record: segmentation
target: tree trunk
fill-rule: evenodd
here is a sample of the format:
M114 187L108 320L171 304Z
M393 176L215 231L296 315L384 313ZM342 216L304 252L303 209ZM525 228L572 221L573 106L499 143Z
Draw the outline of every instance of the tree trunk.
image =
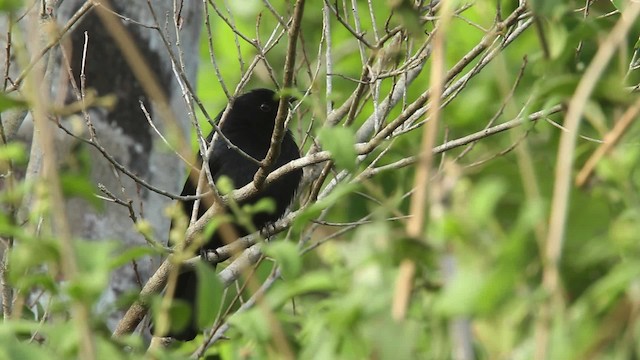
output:
M46 65L44 84L51 89L50 101L61 105L79 101L71 82L78 88L84 87L87 94L94 90L98 97L113 95L117 101L111 109L100 106L91 107L85 115L78 113L59 120L61 125L87 140L91 135L89 121L95 130L95 139L113 159L144 181L158 188L176 194L184 180L184 164L175 152L169 149L147 120L141 107L142 103L158 131L174 143L187 145L191 111L182 94L176 74L172 69L172 58L179 62L175 67L184 71L185 79L194 85L198 61L198 43L201 25L201 4L193 1L179 2L175 10L173 1L136 1L114 0L110 4L119 17L111 16L111 20L123 25L141 57L132 56L135 52L116 41L117 26L104 20L105 11L96 6L82 16L64 36L40 62ZM89 156L90 182L95 186L99 184L125 203L130 201L136 219L150 222L156 240L165 245L170 223L164 212L172 200L141 185L115 167L100 151L60 130L56 130L55 138L59 167L73 166L82 153ZM72 197L66 199L67 218L73 236L93 240L118 240L122 250L135 246L146 246L146 241L135 228L128 208L112 201L104 201L98 206L84 198ZM111 310L115 300L125 292L139 289L159 264L159 258L148 257L117 269L112 274L110 285L100 301L109 313L108 325L113 328L123 313ZM65 0L57 9L45 8L44 12L53 15L60 31L86 2L79 0ZM43 25L39 3L20 24L28 40L43 36ZM43 151L33 141L26 177L37 178L41 172ZM163 94L150 95L150 81L142 77L131 63L150 71ZM29 112L20 123L19 132L28 143L33 136L34 127ZM36 54L46 41L26 42L31 54ZM161 31L171 45L169 50L160 36ZM28 214L31 205L27 202L22 214ZM7 116L3 116L3 125L10 129ZM168 106L175 116L166 115ZM157 99L166 98L164 106ZM175 30L179 28L179 42ZM179 56L179 50L188 56Z

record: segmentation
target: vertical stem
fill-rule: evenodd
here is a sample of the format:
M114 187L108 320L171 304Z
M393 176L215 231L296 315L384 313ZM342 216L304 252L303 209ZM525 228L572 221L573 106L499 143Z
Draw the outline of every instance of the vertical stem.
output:
M331 34L330 19L330 10L326 2L324 2L323 7L323 19L324 31L326 46L325 54L326 70L326 114L328 118L333 108L332 92L333 78L332 46Z
M75 251L68 222L66 216L66 204L62 193L60 179L57 167L56 145L54 140L55 130L47 117L48 99L48 92L50 88L50 77L42 63L38 62L34 66L33 71L27 74L24 85L24 94L29 100L34 121L34 140L39 146L42 152L42 169L41 184L46 184L47 191L46 195L51 205L52 226L56 237L60 241L61 255L61 267L63 278L71 282L77 275L78 271ZM95 358L95 350L92 333L89 323L89 309L80 301L73 301L71 313L76 325L81 340L80 349L80 358L90 360ZM50 17L45 18L41 17L41 23L39 28L41 40L46 39L46 34L54 18Z

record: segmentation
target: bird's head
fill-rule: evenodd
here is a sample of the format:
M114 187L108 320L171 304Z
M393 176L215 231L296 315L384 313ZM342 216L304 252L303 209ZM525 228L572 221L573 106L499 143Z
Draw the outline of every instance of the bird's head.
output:
M231 112L231 119L237 126L241 123L254 129L271 133L273 130L275 119L277 115L279 100L278 96L273 90L261 88L255 89L243 94L236 98L233 104Z

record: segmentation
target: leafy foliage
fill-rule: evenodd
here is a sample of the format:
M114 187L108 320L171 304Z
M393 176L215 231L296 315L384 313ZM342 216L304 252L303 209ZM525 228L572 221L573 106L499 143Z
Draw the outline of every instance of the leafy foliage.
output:
M610 140L615 126L628 114L637 117L639 23L634 22L584 104L571 171L571 181L600 147L608 145L585 183L559 195L554 190L559 181L560 140L566 130L558 104L565 110L621 18L621 11L633 11L633 2L609 1L579 2L533 1L517 15L519 1L454 2L453 14L443 14L443 1L389 1L369 8L369 2L354 1L348 6L339 2L306 1L297 58L295 94L300 100L289 126L306 151L324 150L331 154L331 166L311 164L306 187L300 189L287 233L262 244L263 259L252 268L237 270L234 286L221 281L202 281L198 309L200 323L212 328L193 342L147 351L142 333L112 339L106 327L106 314L116 306L129 306L136 296L130 293L105 309L97 306L113 269L157 253L164 245L123 250L116 241L99 242L67 236L55 230L58 208L46 179L24 180L16 176L26 165L26 148L14 140L0 146L1 193L0 232L4 247L3 299L14 298L0 327L0 358L41 359L78 357L84 341L91 340L98 358L180 358L218 354L221 358L382 359L530 359L639 358L640 330L638 318L640 265L640 220L638 126L631 122L617 141ZM210 114L224 108L229 92L249 73L246 89L281 81L285 64L287 32L282 29L293 12L293 2L242 2L209 1L199 56L198 96ZM445 78L437 146L520 118L521 124L501 134L484 136L435 154L429 179L419 182L416 173L426 153L421 134L432 120L428 102L414 106L426 94L434 96L431 68L437 50L444 50ZM87 180L91 169L80 150L60 168L61 187L66 198L91 200L106 211L125 211L96 203L96 185ZM555 196L566 196L568 202L559 258L553 263L549 232ZM156 319L181 320L190 309L166 305L162 294L147 300ZM2 94L0 111L32 109L36 105ZM180 245L189 220L174 214L172 239ZM425 185L429 190L424 214L414 209L415 194ZM65 244L73 244L74 277L60 281L70 263ZM404 85L396 107L381 107L388 94ZM450 21L441 49L432 40L443 21ZM408 117L375 143L372 138L406 113ZM417 236L408 229L410 219L423 216L425 223ZM251 213L273 207L268 201L237 212ZM336 110L346 103L345 115L330 125ZM26 198L34 198L25 216L18 211ZM198 263L197 271L213 278L212 268ZM410 83L402 85L413 69L425 67ZM0 11L13 10L15 1L0 2ZM508 27L493 27L510 16L517 16ZM523 120L540 111L547 112L533 121ZM198 118L206 128L207 120L201 110ZM474 56L468 55L481 45L486 48ZM233 185L221 184L226 195ZM253 58L266 58L249 66ZM347 102L355 92L357 102Z

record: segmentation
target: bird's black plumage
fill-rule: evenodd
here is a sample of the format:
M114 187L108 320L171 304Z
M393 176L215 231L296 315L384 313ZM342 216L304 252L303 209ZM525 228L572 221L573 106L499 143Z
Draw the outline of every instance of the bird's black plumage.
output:
M264 159L269 148L278 107L278 99L273 91L266 89L255 89L236 98L221 127L221 131L230 142L258 161ZM221 138L215 137L208 165L215 182L223 175L231 179L235 187L239 188L251 182L258 168L257 164L227 145ZM302 176L302 170L297 170L288 173L261 190L258 195L239 204L252 204L263 198L271 198L275 203L275 211L271 213L262 213L254 214L252 220L254 227L259 229L279 219L291 203ZM179 331L170 331L167 336L184 341L192 340L198 333L195 319L197 280L195 272L189 271L180 274L178 278L174 298L188 303L195 314L188 327ZM299 157L299 149L288 129L282 141L280 154L271 169L275 169ZM215 249L225 244L219 233L214 233L200 249ZM193 195L196 191L193 181L187 180L181 195ZM182 202L184 213L190 217L194 205L193 201ZM240 237L248 234L247 230L234 223L233 227ZM198 210L198 216L202 216L207 209L202 204ZM208 141L212 141L213 133L209 136Z

